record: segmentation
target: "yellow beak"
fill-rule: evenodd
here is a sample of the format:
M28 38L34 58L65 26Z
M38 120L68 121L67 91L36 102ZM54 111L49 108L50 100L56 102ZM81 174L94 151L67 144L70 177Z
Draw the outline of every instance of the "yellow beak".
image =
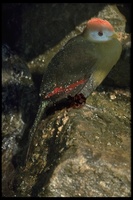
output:
M114 34L110 37L113 38L118 38L118 36L116 32L114 32Z

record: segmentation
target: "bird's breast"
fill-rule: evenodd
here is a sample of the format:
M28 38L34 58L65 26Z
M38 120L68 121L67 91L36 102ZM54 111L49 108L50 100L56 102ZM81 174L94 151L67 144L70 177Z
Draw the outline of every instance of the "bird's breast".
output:
M96 67L93 73L92 74L92 78L94 81L94 85L96 85L95 87L100 84L110 71L112 68L117 62L120 57L122 49L121 43L117 40L115 39L107 42L96 44L95 49L96 56L97 58Z

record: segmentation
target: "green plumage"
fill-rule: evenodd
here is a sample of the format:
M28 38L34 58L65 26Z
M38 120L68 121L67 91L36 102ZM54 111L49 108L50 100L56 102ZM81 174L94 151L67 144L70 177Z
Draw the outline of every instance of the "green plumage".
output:
M48 66L44 73L40 91L41 100L37 115L33 126L30 132L30 138L28 151L27 156L29 155L30 146L34 135L43 114L47 106L51 101L56 102L61 99L65 98L69 95L73 97L77 94L83 93L84 97L88 97L92 91L96 89L96 88L103 80L107 75L111 69L117 62L121 54L122 49L122 45L117 39L113 37L113 32L111 39L106 41L98 41L92 40L89 36L89 32L90 30L86 28L82 34L70 40L56 55L51 61ZM100 33L98 29L96 38L102 36L101 29L100 27L100 31ZM107 26L105 29L109 26L109 31L113 31L113 27L110 27L107 22ZM102 24L103 20L100 20L101 25ZM99 22L99 18L95 23ZM108 34L110 32L104 32ZM95 26L92 30L94 31ZM98 28L100 26L98 23Z

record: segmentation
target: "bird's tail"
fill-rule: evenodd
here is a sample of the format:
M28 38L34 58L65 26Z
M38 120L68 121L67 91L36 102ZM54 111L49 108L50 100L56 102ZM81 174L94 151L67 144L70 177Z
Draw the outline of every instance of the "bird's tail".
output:
M31 129L30 128L29 138L28 149L26 155L26 162L28 160L31 152L31 144L34 137L40 121L44 113L45 114L46 114L45 111L48 104L48 102L46 101L42 101L39 106L37 114L33 125Z

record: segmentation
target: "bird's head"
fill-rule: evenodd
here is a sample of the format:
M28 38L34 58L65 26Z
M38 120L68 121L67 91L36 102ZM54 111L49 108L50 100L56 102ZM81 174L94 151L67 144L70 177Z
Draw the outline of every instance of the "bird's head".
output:
M93 18L91 19L87 22L86 27L84 31L84 36L91 41L102 42L111 40L113 38L117 38L117 36L112 25L106 20L105 20L98 18Z

